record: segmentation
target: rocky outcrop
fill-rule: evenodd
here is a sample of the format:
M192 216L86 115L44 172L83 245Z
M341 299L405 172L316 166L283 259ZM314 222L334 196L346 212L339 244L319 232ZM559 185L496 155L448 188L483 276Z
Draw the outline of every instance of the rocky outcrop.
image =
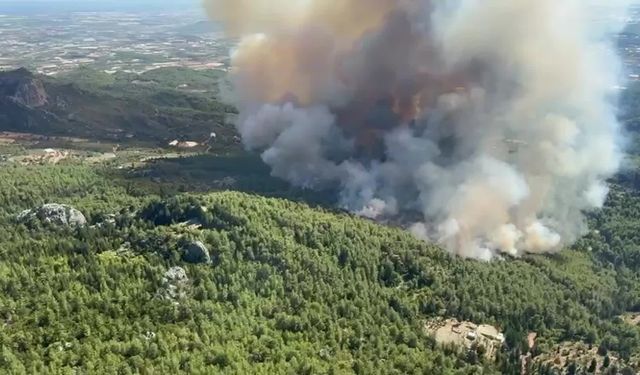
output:
M205 244L200 241L196 241L192 242L189 242L184 245L183 254L183 260L186 262L196 264L205 264L211 262L209 251Z
M34 76L28 71L24 69L20 69L15 71L0 73L0 95L9 98L14 101L25 106L33 108L43 107L49 103L49 98L42 81Z
M24 223L28 223L33 221L37 221L46 224L75 227L87 225L87 221L84 215L79 210L67 205L52 203L53 204L48 204L29 210L24 211L18 215L17 220Z
M186 297L189 285L189 279L184 268L180 267L173 267L168 270L165 273L162 280L162 284L157 293L158 297L165 300L176 301Z
M35 108L45 106L48 102L48 96L41 81L33 79L25 81L18 85L15 93L13 97L17 102L30 107Z

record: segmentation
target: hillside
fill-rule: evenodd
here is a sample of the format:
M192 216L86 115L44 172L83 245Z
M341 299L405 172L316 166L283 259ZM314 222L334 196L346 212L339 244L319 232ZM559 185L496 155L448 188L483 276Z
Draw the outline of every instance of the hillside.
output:
M214 131L229 144L233 143L234 130L225 122L226 114L235 112L233 108L216 101L217 86L221 73L174 69L165 69L160 72L151 71L141 75L129 74L111 75L86 68L82 68L58 79L35 76L24 69L8 72L0 72L0 130L80 137L120 142L164 144L176 138L202 142Z
M146 373L313 374L480 374L517 373L527 331L538 332L535 352L543 352L564 341L582 341L603 347L629 360L640 349L640 331L617 317L627 311L640 311L639 249L628 245L634 242L633 224L640 219L640 199L622 190L613 196L606 210L592 218L599 230L572 249L551 257L532 256L517 260L483 263L452 258L439 248L416 240L406 232L347 215L300 203L235 192L218 192L162 198L139 181L129 181L113 174L107 165L98 168L69 161L61 164L23 167L7 165L0 169L0 275L0 316L4 321L0 366L12 373L79 372L94 373ZM435 317L449 317L495 325L506 333L506 346L495 363L451 347L440 348L426 332L424 323ZM68 203L86 214L90 227L73 229L15 222L16 214L47 202ZM200 240L208 248L210 263L192 264L184 260L185 242Z
M24 70L0 74L0 129L47 135L0 133L0 350L0 372L14 374L55 373L370 374L566 374L585 372L594 362L598 375L640 372L640 327L635 318L640 312L640 202L637 150L632 147L626 169L615 178L605 209L588 213L590 232L571 248L555 255L531 256L485 263L455 258L435 245L419 241L405 231L362 219L335 208L336 192L297 189L273 177L258 156L241 151L225 118L236 111L216 101L225 76L220 72L167 68L139 74L108 74L84 68L54 79L36 76ZM469 345L441 344L431 328L459 324L502 334L505 342L477 340ZM214 129L220 140L208 150L171 150L155 147L173 138L194 139L207 136ZM626 91L623 114L630 134L636 134L638 89ZM47 215L70 214L75 207L87 219L87 226L47 225Z

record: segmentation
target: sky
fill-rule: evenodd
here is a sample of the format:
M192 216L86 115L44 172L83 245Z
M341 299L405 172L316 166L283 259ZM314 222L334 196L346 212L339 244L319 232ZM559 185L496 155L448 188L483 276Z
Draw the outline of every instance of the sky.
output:
M202 0L0 0L0 13L66 12L71 11L86 11L125 10L129 11L134 10L170 10L190 8L196 9L201 6ZM600 6L618 6L621 4L640 4L640 0L585 0L585 2Z
M197 9L201 7L201 0L0 0L0 14L22 14L45 13L53 13L83 11L120 11L165 10L182 10Z
M27 3L44 6L48 4L70 3L74 2L80 4L90 4L97 5L95 4L115 6L125 6L131 4L142 4L147 5L151 4L162 5L170 5L172 4L181 5L190 3L196 5L201 3L201 0L84 0L80 1L62 0L0 0L0 3L11 3L16 4L23 3Z

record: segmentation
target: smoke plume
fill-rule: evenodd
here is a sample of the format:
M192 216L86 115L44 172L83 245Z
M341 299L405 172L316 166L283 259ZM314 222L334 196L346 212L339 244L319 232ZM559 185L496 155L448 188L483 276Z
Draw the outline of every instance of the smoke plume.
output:
M210 16L224 25L228 33L242 40L233 54L233 79L240 116L237 126L247 148L259 151L274 175L309 189L340 186L342 205L360 215L379 220L395 219L412 220L410 230L418 237L438 242L459 256L487 260L504 253L514 255L556 251L585 232L583 211L601 206L607 194L606 179L617 171L621 157L615 105L619 66L608 27L594 27L592 7L582 0L205 0Z

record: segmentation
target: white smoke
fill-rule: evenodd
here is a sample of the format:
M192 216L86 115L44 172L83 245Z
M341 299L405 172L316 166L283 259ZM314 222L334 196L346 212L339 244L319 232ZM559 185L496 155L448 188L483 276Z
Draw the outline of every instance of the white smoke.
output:
M615 90L621 71L611 35L621 17L607 18L607 27L594 27L592 6L580 0L348 0L340 2L321 0L207 0L212 16L224 23L230 33L243 38L234 56L234 80L240 113L238 128L248 149L261 150L264 161L271 166L274 175L306 187L340 186L343 206L367 218L409 217L416 211L423 217L410 227L417 237L439 242L456 255L488 260L501 253L517 256L527 252L552 252L575 240L585 230L583 211L601 206L607 194L606 181L620 165L619 128L615 111ZM624 11L624 4L615 4L615 11Z

